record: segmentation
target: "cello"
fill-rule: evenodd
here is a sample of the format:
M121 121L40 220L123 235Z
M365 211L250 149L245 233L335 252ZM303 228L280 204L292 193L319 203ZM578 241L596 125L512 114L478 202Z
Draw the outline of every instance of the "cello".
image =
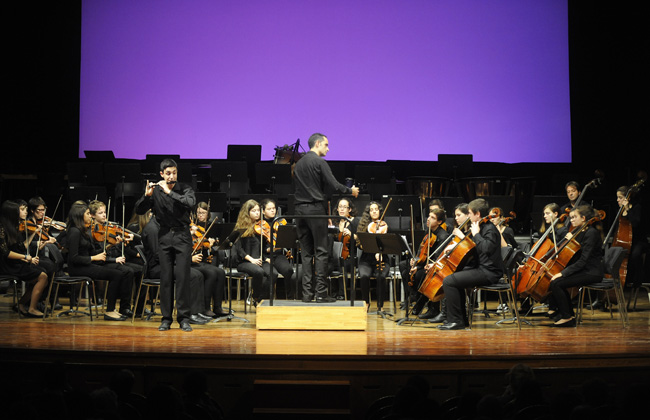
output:
M452 233L434 252L435 255L440 249L444 250L428 271L418 290L421 293L433 302L441 300L444 296L442 288L444 278L463 268L469 260L469 258L474 252L476 245L469 235L465 235L462 239ZM468 217L458 228L462 230L472 220ZM479 224L486 223L492 216L488 215L479 221Z
M622 216L626 206L621 205L618 211L615 219L606 237L603 242L603 250L606 248L610 238L615 228L617 228L610 247L620 247L625 249L625 256L621 264L619 271L619 277L621 282L621 286L624 287L627 274L628 256L631 250L633 235L631 223L628 219ZM624 200L629 202L630 197L634 194L643 186L645 179L642 178L629 188L624 198Z
M587 229L593 223L604 220L606 214L602 210L597 212L597 215L586 221L577 229L570 230L571 238L563 238L560 243L550 249L537 261L539 265L535 267L538 270L532 273L525 283L525 289L520 294L525 297L529 296L537 301L541 301L548 296L551 278L556 274L561 272L570 262L581 247L576 238L581 233Z

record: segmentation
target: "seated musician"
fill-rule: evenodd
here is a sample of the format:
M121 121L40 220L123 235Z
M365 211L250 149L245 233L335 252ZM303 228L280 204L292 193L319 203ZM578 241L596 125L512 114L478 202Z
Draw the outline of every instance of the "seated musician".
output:
M489 213L491 217L490 221L496 226L500 233L501 237L501 242L500 240L501 247L505 247L509 246L517 250L518 245L515 239L514 230L506 224L504 215L503 210L499 207L492 207Z
M580 184L576 181L568 181L565 186L565 190L569 201L561 207L561 211L565 211L565 209L573 209L580 195Z
M543 221L539 231L540 234L544 234L548 228L553 227L554 231L549 236L553 242L558 242L562 238L563 238L568 231L568 229L563 229L565 226L563 222L561 221L554 222L560 217L561 211L560 206L555 203L549 203L544 207L543 212Z
M70 210L67 223L68 271L71 276L86 276L96 280L107 280L108 284L105 320L110 321L125 321L131 313L131 296L133 281L133 269L119 269L117 263L105 265L107 257L105 252L100 249L95 249L89 233L92 220L88 206L83 202L74 204ZM120 301L120 312L116 311L116 304L118 297Z
M420 245L415 258L405 261L400 264L400 268L404 289L413 297L412 300L416 302L412 312L421 319L428 319L432 322L440 322L444 321L444 316L440 309L440 303L429 301L425 296L418 292L419 286L435 260L442 250L434 253L444 241L448 238L449 234L442 228L445 218L445 212L441 209L437 208L430 211L427 220L427 232ZM423 314L419 315L426 303L427 311ZM428 239L436 237L431 241Z
M501 241L499 232L493 223L481 223L483 218L489 214L489 205L485 199L475 199L468 204L469 218L471 222L469 237L476 245L477 258L474 259L474 264L450 275L443 279L444 294L447 299L447 321L437 328L441 330L456 330L465 328L465 321L463 313L465 306L465 289L471 287L494 284L503 276L503 263L500 248ZM452 233L462 239L466 234L456 227Z
M201 272L204 280L204 305L198 312L199 315L203 314L211 318L216 318L228 315L222 308L222 304L224 296L225 278L225 271L221 268L212 263L212 251L217 241L213 238L207 236L207 241L202 241L209 244L207 248L199 244L199 241L210 225L208 204L204 202L198 202L196 210L196 224L191 224L190 228L194 239L191 268ZM203 227L202 231L199 227Z
M445 218L440 226L450 234L453 231L455 219L454 217L446 217L446 212L442 200L435 198L437 199L432 199L429 203L429 211L437 209L442 209L445 213Z
M616 190L617 203L622 210L620 218L627 222L631 229L632 241L630 247L628 258L627 273L627 282L634 288L639 288L644 281L647 281L647 276L644 267L643 255L648 245L648 237L642 217L643 212L640 203L633 201L633 196L627 198L630 188L626 186L622 186ZM650 260L650 256L646 255L646 259ZM619 220L619 229L622 224Z
M370 277L375 277L377 280L377 308L380 313L382 311L384 300L384 293L386 286L386 280L390 271L390 262L387 255L383 255L378 253L371 253L363 251L359 260L358 267L358 273L360 280L362 296L366 303L370 304ZM383 212L383 208L380 203L372 201L367 205L361 217L361 219L357 228L357 232L367 232L380 234L387 233L387 227L386 222L380 221L380 217Z
M356 233L359 222L359 218L357 218L357 210L354 204L350 198L341 197L336 206L336 210L339 216L350 218L352 222L342 219L335 219L332 226L339 231L335 238L332 238L332 243L335 241L343 242L345 247L347 243L347 258L344 259L344 267L340 267L340 262L338 258L334 258L335 270L342 271L341 269L344 268L346 273L351 273L353 267L354 259L349 257L351 248L350 242ZM332 289L332 295L338 300L343 300L345 283L341 276L337 285L331 285ZM339 257L333 255L333 251L331 254L335 257ZM344 253L345 249L341 252Z
M233 251L239 262L237 269L240 272L246 273L252 277L252 298L255 305L263 299L270 297L269 291L271 275L277 272L270 266L270 253L268 252L271 241L264 236L266 230L268 236L270 229L264 229L264 226L260 227L261 217L260 206L256 201L251 199L245 202L242 206L235 226L235 230L243 229L244 232L234 246Z
M115 234L111 233L111 229L108 229L110 223L107 219L107 209L105 204L98 200L94 200L89 203L88 207L93 221L89 232L89 236L94 249L94 253L98 254L102 252L106 254L106 258L101 264L108 268L114 269L124 273L124 275L130 277L138 288L142 277L142 265L140 264L127 261L125 250L125 242L133 239L133 234L123 234L117 232L117 226L115 229ZM102 230L110 232L107 235L101 235L97 233ZM131 316L133 312L124 310L126 316Z
M602 280L604 273L602 261L603 256L601 238L599 231L591 225L574 237L570 231L565 238L577 241L580 245L579 255L575 256L563 270L552 277L550 282L549 311L547 315L552 319L556 321L553 325L557 327L570 327L576 325L571 299L568 289L598 282ZM570 219L573 230L578 229L595 216L595 212L590 205L580 205L570 212Z
M46 233L41 239L40 235L35 235L30 245L30 252L34 255L38 254L39 260L39 265L47 271L48 276L52 277L54 273L62 268L63 261L56 262L54 256L55 251L51 248L57 248L58 244L56 238L51 234L55 230L52 228L47 229L47 225L44 221L47 207L45 201L40 197L33 197L28 202L28 220L37 225L42 225Z
M26 283L25 292L14 309L26 317L33 318L42 317L43 313L36 307L48 283L48 277L43 268L39 267L39 256L32 257L27 250L29 237L20 232L20 220L27 216L26 206L21 212L21 207L18 203L11 201L4 201L0 209L0 273L13 276ZM25 234L29 235L26 229Z
M296 285L295 280L293 277L294 271L291 262L287 257L287 252L282 249L276 249L272 251L274 255L273 260L274 268L283 276L286 290L286 295L288 299L294 299L296 295ZM277 205L275 200L267 198L267 199L262 200L261 205L264 220L270 225L277 213ZM274 228L274 234L277 239L277 229L283 219L278 219ZM268 250L269 254L272 253L270 247Z

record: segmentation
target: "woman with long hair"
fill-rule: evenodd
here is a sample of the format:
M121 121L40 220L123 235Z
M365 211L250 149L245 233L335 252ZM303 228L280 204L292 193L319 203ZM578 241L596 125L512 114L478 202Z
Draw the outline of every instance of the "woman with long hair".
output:
M32 257L26 248L31 238L27 238L19 231L20 220L26 217L26 208L21 216L21 207L18 203L11 201L5 201L0 210L0 273L13 276L26 283L27 287L25 292L19 301L17 309L23 316L33 318L42 317L43 313L36 307L48 283L48 277L44 270L38 267L39 261L38 256Z
M91 223L92 219L88 206L84 203L75 203L70 209L67 226L68 266L68 273L73 276L86 276L96 280L107 280L108 284L105 320L110 321L125 321L130 310L131 291L133 280L133 271L121 271L102 265L106 260L106 252L95 253L91 239L88 234L88 229ZM115 310L118 297L120 301L120 311Z

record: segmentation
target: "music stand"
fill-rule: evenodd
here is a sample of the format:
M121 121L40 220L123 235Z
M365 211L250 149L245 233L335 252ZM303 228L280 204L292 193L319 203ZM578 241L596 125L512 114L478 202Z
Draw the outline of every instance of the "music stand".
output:
M299 241L295 225L288 224L278 226L275 248L297 249ZM275 280L274 276L271 276L269 302L270 306L273 306L274 300L274 292L273 294ZM277 219L281 219L283 217L277 217L272 221L270 234L272 238L274 233L273 226ZM275 257L275 253L271 252L271 272L273 272ZM285 282L293 281L290 279L285 279Z
M232 310L232 295L231 291L232 269L232 251L229 259L228 257L228 292L229 299L228 315L216 318L211 322L215 323L222 320L231 321L234 319L240 320L247 323L250 321L244 318L235 316ZM221 242L216 251L224 250L222 251L231 250L234 245L245 231L245 229L240 229L238 230L234 230Z
M211 164L211 181L216 181L222 183L227 183L226 193L227 201L227 206L228 222L230 222L230 213L232 209L231 183L234 182L245 184L249 181L248 172L248 164L244 161L219 161L221 162Z
M92 162L103 162L116 160L114 154L112 150L103 150L99 151L84 150L84 154L87 161Z
M271 162L259 162L255 164L256 182L257 185L269 184L271 189L267 190L272 194L275 194L275 184L290 185L292 181L291 174L291 165L275 164Z
M408 247L404 247L404 241L402 237L394 233L378 234L374 234L366 232L357 232L356 234L361 244L362 249L366 253L376 253L390 255L400 255L403 251L408 250ZM394 314L380 310L373 312L368 313L380 315L383 319L387 316L394 316Z
M388 201L387 197L383 197L381 201L385 209L385 217L399 217L399 224L398 229L403 229L402 224L403 213L405 212L410 216L410 206L413 206L414 209L419 207L421 202L419 197L415 195L391 195L392 200L390 205L386 208Z

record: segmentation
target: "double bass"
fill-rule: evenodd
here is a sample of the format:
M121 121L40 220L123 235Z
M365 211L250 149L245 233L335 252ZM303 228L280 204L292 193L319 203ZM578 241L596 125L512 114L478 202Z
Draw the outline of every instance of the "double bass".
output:
M598 211L598 214L584 223L578 229L570 230L571 238L563 238L557 246L553 246L535 262L538 264L534 266L536 271L530 273L530 277L525 277L524 287L520 284L519 289L524 289L520 294L525 297L529 296L537 301L541 301L548 296L551 278L556 274L561 272L570 262L581 247L576 238L581 233L587 229L590 225L598 221L603 221L606 215L604 211Z

